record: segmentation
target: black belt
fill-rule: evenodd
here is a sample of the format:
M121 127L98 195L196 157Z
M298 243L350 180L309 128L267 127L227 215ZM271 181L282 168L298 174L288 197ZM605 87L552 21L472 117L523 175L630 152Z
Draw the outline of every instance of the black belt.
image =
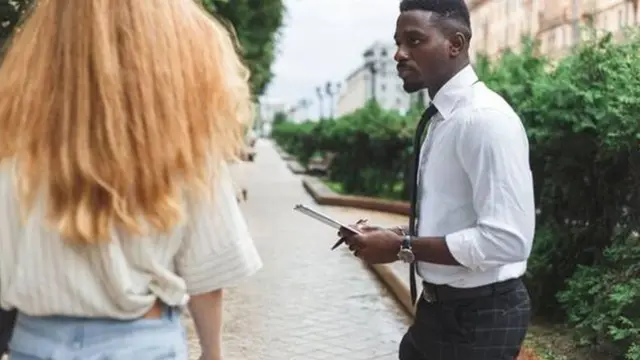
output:
M516 288L521 283L521 279L517 278L473 288L458 288L447 285L439 285L423 282L423 289L422 296L424 300L430 303L437 302L441 302L458 300L475 298L488 297L498 293L502 293Z

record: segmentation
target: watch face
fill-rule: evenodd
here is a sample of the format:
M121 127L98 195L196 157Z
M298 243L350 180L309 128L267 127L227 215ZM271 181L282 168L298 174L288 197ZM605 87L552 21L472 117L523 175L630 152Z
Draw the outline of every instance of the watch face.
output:
M415 257L413 253L410 249L401 249L398 254L398 259L406 263L412 263L415 259Z

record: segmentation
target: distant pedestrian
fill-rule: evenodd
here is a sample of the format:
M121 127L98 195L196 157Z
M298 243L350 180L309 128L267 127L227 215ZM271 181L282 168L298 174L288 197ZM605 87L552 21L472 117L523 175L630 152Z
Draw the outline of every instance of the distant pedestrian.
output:
M192 0L40 0L11 43L0 67L0 285L0 308L17 311L17 321L9 347L11 360L113 359L117 360L188 359L187 344L180 314L187 304L201 344L203 360L221 360L223 290L257 271L262 265L235 197L227 162L244 147L244 131L253 118L248 75L227 29Z
M249 151L251 151L248 146L244 146L238 158L233 161L230 165L230 172L231 176L234 186L236 197L239 202L244 202L248 200L248 194L247 181L249 162Z
M350 236L346 240L355 255L370 263L388 263L400 260L411 264L411 291L415 302L417 295L414 279L416 270L423 282L423 290L419 296L415 321L402 340L399 351L399 360L513 360L518 356L530 319L530 298L521 278L525 272L534 237L535 217L532 175L530 170L528 140L522 122L508 103L479 80L470 64L469 53L471 29L469 12L464 0L402 0L395 31L397 68L407 93L426 89L432 101L418 125L415 143L415 174L410 225L392 230L363 226L363 236ZM426 140L420 140L428 122Z

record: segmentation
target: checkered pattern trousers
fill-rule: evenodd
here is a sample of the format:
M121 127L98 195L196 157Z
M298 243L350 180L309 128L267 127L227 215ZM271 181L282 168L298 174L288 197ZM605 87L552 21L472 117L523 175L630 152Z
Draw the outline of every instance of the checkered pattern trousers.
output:
M422 296L418 303L415 321L401 341L399 352L399 360L515 360L518 355L529 325L531 308L529 295L523 283L518 281L516 286L490 296L479 298L428 303Z

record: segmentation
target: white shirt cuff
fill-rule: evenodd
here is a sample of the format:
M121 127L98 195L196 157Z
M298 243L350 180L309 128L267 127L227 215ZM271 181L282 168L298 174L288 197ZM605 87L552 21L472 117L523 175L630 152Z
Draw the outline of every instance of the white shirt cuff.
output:
M478 239L482 236L480 232L477 228L469 228L447 235L445 238L446 243L451 254L461 265L472 270L484 270L481 264L482 264L485 257L477 245Z

